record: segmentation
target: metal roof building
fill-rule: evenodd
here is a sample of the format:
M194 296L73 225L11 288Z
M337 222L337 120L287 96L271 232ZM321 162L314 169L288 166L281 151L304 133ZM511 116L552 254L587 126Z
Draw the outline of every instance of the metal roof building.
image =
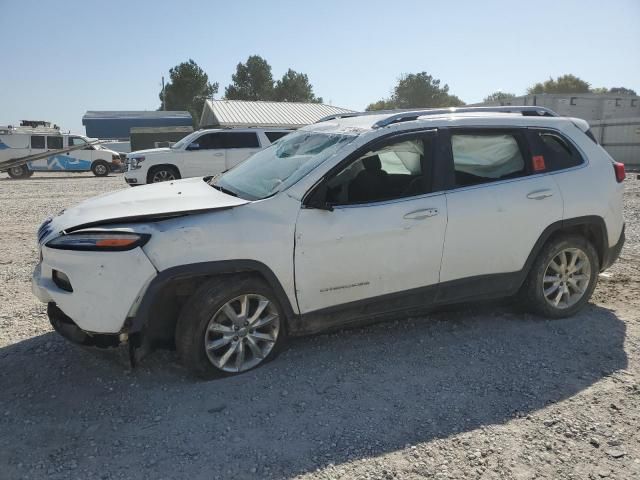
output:
M351 110L318 103L284 102L254 101L226 100L206 100L200 122L200 127L264 127L297 128L313 123L326 116L341 113L347 113Z
M133 127L168 127L191 126L193 125L191 114L186 111L87 111L83 117L82 122L85 127L87 136L90 137L104 139L129 139L130 135L130 129Z

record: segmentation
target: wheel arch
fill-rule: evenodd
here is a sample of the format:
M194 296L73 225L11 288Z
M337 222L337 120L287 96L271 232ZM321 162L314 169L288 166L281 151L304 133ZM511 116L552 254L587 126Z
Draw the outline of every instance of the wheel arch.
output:
M143 336L151 341L167 342L172 341L178 316L183 305L191 295L203 282L215 277L245 274L254 275L266 283L273 291L284 311L287 323L296 315L285 291L277 277L269 267L261 262L254 260L240 259L197 263L177 266L161 271L151 282L145 292L134 317L127 319L129 333L145 332Z
M522 283L524 282L535 260L546 243L555 238L562 235L566 235L577 234L586 238L593 244L597 252L601 269L605 266L607 259L607 253L609 248L606 223L602 217L598 216L584 216L566 219L554 223L548 226L542 233L534 245L523 268Z
M146 176L147 183L151 183L150 178L155 171L161 168L169 168L175 171L180 179L183 178L180 170L178 166L174 164L168 163L161 163L149 166Z

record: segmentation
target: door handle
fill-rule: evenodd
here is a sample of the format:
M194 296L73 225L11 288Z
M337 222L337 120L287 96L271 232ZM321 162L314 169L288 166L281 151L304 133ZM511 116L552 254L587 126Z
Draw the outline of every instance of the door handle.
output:
M221 152L217 152L219 153L215 153L212 155L217 156L223 156L223 153Z
M553 196L553 192L551 190L546 189L544 190L540 190L531 192L527 195L527 199L540 200Z
M422 209L410 212L404 215L403 219L421 220L438 215L438 208L428 208L426 209Z

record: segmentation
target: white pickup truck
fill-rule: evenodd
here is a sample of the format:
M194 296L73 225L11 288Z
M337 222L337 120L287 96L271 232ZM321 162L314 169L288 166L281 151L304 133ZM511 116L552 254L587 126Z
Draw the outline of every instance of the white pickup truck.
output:
M124 180L131 186L146 184L191 177L199 177L218 174L245 160L258 151L270 145L290 132L289 130L248 128L246 129L208 129L196 131L182 139L169 148L159 148L137 151L127 154L127 169Z

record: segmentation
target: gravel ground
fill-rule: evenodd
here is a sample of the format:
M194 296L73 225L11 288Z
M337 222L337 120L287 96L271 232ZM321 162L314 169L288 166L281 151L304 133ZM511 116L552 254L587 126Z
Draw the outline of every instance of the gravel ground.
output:
M138 478L162 479L271 478L329 479L535 479L640 479L640 181L632 174L626 183L627 242L620 261L602 277L591 304L576 318L550 322L503 305L479 305L333 334L297 339L277 360L248 374L206 383L188 377L172 352L154 352L137 370L129 371L115 353L87 351L69 344L51 330L44 309L30 294L30 275L36 261L35 230L45 217L90 196L125 187L122 177L97 178L83 175L42 174L23 181L0 180L0 478L103 479Z

